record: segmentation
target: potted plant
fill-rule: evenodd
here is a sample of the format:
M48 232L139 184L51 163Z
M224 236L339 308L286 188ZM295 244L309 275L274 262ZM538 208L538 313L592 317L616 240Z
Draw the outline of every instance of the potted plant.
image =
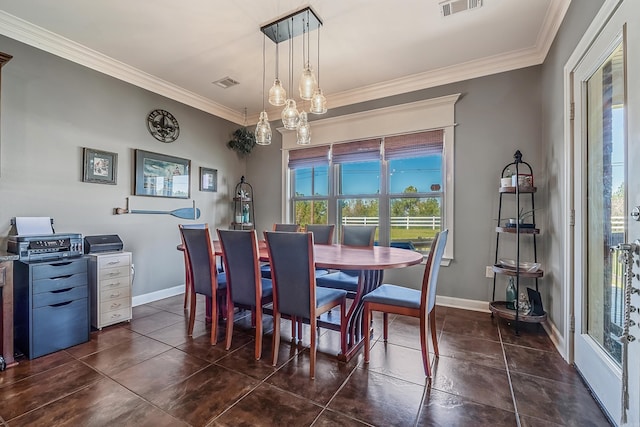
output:
M524 208L521 208L519 213L518 218L509 218L508 221L507 226L514 227L518 224L524 228L535 228L535 223L526 223L525 220L529 218L533 219L533 214L536 209L526 210L525 212Z
M256 145L255 138L255 134L251 131L245 127L241 127L235 131L232 135L232 139L227 143L227 147L237 152L241 155L248 155Z

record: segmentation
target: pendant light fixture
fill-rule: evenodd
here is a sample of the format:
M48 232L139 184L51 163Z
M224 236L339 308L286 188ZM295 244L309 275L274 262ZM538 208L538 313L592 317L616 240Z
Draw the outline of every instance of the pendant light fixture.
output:
M286 100L286 106L280 115L285 129L294 130L297 128L299 120L299 115L295 101L292 97ZM289 94L292 95L293 53L293 35L289 40ZM294 20L292 16L291 21L291 31L293 31Z
M310 64L309 55L309 12L307 11L306 23L303 17L303 35L302 39L303 43L303 63L304 67L299 83L299 94L301 99L306 100L311 100L314 93L317 87L317 81ZM305 41L305 34L307 36ZM306 50L305 47L305 43L306 41Z
M318 77L317 86L311 99L311 103L310 112L314 114L323 114L327 112L326 99L320 87L320 61L319 63L320 55L320 27L318 27L318 31L317 35L318 45L317 51L318 57Z
M279 45L280 44L276 43L276 57L275 80L273 85L269 91L269 98L268 100L271 105L277 106L281 106L285 105L286 101L286 92L281 83L279 79ZM275 30L277 35L279 30L279 26L277 23Z
M263 34L263 59L262 90L262 104L263 110L260 114L259 120L256 126L255 136L256 140L256 144L263 145L267 145L271 144L272 134L270 125L268 119L267 113L265 109L265 103L264 99L265 91L265 37Z
M293 97L293 76L294 70L293 49L293 38L302 34L303 47L302 54L303 73L298 85L300 98L310 102L309 112L316 114L322 114L326 112L326 100L318 84L319 80L319 71L317 80L310 63L310 31L318 29L318 72L320 59L319 48L319 30L323 23L315 12L310 7L306 7L261 27L261 31L276 44L276 74L274 84L269 91L268 102L275 106L285 105L281 117L284 128L290 130L296 130L297 143L301 145L307 145L311 143L311 132L307 112L298 112L295 99ZM288 74L289 80L288 93L284 88L278 77L279 69L279 43L289 40ZM262 122L268 124L267 114L265 110L263 100L263 109L256 130L257 135ZM263 47L263 71L264 69L264 45ZM264 91L264 74L263 76L263 93Z

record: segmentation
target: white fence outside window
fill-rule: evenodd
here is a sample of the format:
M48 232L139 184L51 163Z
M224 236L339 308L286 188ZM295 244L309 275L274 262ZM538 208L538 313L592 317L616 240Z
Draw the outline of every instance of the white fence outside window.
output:
M408 229L415 227L423 228L440 229L441 222L441 218L433 216L425 217L390 217L390 223L391 227L401 227ZM378 225L379 219L378 217L342 217L342 225Z

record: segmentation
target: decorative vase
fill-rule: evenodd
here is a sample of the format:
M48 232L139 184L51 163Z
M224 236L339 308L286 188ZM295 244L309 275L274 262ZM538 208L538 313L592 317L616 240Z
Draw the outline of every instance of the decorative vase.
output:
M517 300L517 296L516 289L513 277L509 277L509 280L508 285L506 289L506 308L511 309L515 309L515 303Z

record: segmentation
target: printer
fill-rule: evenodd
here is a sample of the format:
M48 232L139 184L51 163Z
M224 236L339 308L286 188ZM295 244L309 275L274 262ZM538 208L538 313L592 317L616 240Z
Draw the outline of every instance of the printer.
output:
M84 241L84 250L85 254L93 254L97 253L106 252L123 251L123 243L118 235L96 235L94 236L85 236Z
M55 233L53 229L53 219L46 217L16 217L11 220L12 227L8 237L7 246L7 252L19 255L19 260L25 262L50 261L81 256L83 253L83 246L82 235L78 233Z

